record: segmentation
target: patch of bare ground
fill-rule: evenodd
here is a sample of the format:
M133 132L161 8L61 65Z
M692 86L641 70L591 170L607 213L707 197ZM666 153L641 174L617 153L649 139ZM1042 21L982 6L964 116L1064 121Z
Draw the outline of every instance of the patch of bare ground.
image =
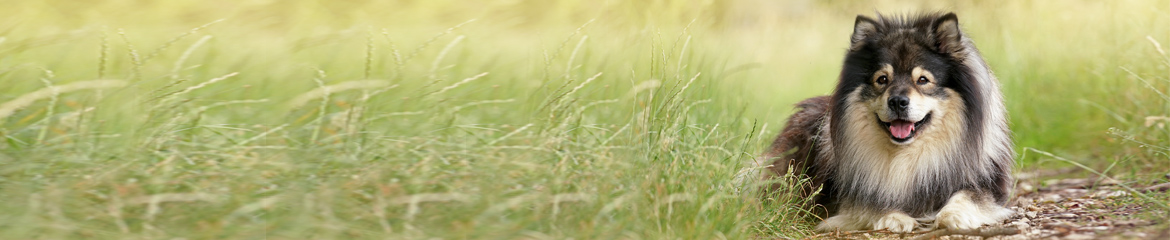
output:
M999 239L1170 239L1170 230L1166 226L1166 208L1149 204L1135 198L1130 191L1121 186L1121 182L1110 178L1084 179L1051 179L1042 181L1044 187L1035 187L1041 181L1023 178L1017 185L1017 197L1010 205L1017 213L1000 227L1019 228L1020 234L1005 236ZM1129 186L1135 190L1149 194L1160 194L1166 191L1168 184L1159 184L1151 186Z
M1166 219L1169 214L1166 209L1138 199L1118 181L1111 178L1065 178L1040 180L1053 175L1063 175L1072 171L1066 170L1023 174L1017 175L1016 198L1009 203L1009 207L1017 213L1000 224L972 230L959 230L939 229L900 234L883 230L831 232L810 236L811 239L829 238L834 239L1170 239L1170 222ZM1165 194L1170 188L1170 182L1146 186L1127 185L1129 188L1145 194Z

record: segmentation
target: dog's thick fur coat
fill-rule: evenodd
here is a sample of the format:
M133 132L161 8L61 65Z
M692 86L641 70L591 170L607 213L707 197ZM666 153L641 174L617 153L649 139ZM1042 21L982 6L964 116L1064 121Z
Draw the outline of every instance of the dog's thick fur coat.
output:
M1009 200L1012 183L1010 175L1014 154L1003 101L997 81L971 40L959 30L957 17L952 13L898 17L857 17L839 82L832 95L811 98L796 104L800 110L789 118L786 126L771 146L755 163L766 168L760 175L764 181L792 171L811 180L812 188L821 187L814 199L825 219L817 228L822 231L872 229L886 229L903 232L921 227L918 222L934 222L937 227L967 229L1000 221L1013 213L1002 206ZM815 193L811 188L805 190L806 195Z

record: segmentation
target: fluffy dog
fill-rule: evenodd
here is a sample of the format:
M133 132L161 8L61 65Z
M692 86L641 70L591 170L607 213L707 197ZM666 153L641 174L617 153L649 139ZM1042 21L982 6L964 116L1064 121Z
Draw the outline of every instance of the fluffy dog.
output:
M785 128L756 164L766 166L758 179L769 180L790 171L811 179L812 187L822 187L819 193L808 189L825 218L816 228L820 231L878 229L905 232L928 226L918 222L934 222L933 227L967 229L1001 221L1013 213L1002 206L1008 201L1012 184L1010 177L1014 154L1003 101L997 81L972 41L961 31L955 13L908 16L857 17L838 83L832 95L810 98L797 104L799 111L790 117Z

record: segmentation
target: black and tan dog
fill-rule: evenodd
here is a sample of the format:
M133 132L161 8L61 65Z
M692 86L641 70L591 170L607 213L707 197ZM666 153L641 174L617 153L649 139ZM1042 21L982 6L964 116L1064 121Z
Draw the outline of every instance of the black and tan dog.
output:
M801 109L791 117L780 135L756 164L766 167L758 179L767 180L792 170L811 179L814 186L824 187L815 197L827 218L816 227L822 231L840 230L883 229L900 232L913 231L919 226L919 220L937 223L936 227L966 229L1001 221L1013 213L1003 206L1008 200L1012 183L1010 175L1014 154L1003 101L997 81L971 40L961 31L955 13L896 17L877 16L877 20L858 15L837 87L832 95L810 98L796 105Z

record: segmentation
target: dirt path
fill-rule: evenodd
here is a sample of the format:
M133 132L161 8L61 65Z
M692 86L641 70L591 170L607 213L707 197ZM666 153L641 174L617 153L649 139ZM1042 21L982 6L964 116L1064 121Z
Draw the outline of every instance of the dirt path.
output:
M1118 181L1110 179L1054 179L1039 181L1024 179L1017 186L1017 197L1010 207L1018 213L1002 226L1020 229L1020 234L1005 236L999 239L1100 239L1104 238L1127 239L1170 239L1170 229L1166 228L1166 210L1157 206L1150 206L1134 198ZM1163 184L1155 186L1130 187L1139 191L1153 193L1164 192L1170 185Z
M897 234L884 231L857 231L819 234L810 238L875 239L900 239L904 238L923 239L1144 239L1157 239L1170 240L1170 228L1167 222L1168 212L1163 208L1146 204L1134 198L1118 181L1110 179L1090 179L1070 178L1039 180L1049 173L1030 176L1017 176L1020 180L1016 190L1017 196L1008 206L1017 213L1001 224L972 231L953 231L941 230L918 232L910 234ZM1170 183L1151 186L1129 186L1137 191L1160 194L1170 188Z

